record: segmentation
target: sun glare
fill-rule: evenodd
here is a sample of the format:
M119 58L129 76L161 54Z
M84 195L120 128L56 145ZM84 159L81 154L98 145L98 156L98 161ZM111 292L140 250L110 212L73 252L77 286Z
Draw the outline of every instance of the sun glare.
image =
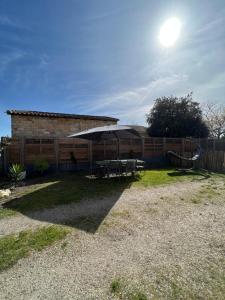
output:
M161 44L165 47L170 47L174 45L180 34L181 28L181 23L179 19L175 18L170 18L163 24L160 30L159 36L159 40Z

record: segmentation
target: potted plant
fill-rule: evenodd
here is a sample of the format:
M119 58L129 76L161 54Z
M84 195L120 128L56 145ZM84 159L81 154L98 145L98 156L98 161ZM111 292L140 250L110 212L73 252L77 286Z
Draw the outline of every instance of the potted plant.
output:
M16 183L25 179L26 177L26 171L22 165L18 164L12 164L9 168L9 175L12 180L12 181Z

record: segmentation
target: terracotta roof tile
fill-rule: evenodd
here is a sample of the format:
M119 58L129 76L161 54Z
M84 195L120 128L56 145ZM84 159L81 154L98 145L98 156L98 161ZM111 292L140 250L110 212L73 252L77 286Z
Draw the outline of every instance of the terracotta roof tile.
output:
M32 116L44 117L55 118L61 118L80 119L96 120L111 121L118 121L119 119L111 117L103 116L82 115L76 114L58 113L46 112L34 111L16 110L7 110L6 113L10 115Z

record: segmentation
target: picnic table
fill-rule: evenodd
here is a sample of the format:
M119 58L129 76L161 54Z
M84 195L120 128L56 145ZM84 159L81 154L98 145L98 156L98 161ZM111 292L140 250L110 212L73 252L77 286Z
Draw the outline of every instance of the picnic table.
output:
M116 160L108 160L96 161L96 164L98 168L98 175L103 178L106 174L109 179L110 175L110 174L117 175L121 175L119 176L131 174L134 175L135 172L144 168L144 166L145 162L141 160L137 159L118 159Z

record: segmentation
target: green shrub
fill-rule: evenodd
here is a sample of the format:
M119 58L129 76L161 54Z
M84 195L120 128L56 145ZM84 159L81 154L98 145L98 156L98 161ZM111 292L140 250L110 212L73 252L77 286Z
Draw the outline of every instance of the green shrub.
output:
M34 165L34 170L42 175L43 173L49 169L49 163L45 160L41 158L39 158L35 160Z
M12 164L10 168L9 166L9 175L11 179L15 182L17 182L23 180L25 177L25 170L23 166L19 164Z

